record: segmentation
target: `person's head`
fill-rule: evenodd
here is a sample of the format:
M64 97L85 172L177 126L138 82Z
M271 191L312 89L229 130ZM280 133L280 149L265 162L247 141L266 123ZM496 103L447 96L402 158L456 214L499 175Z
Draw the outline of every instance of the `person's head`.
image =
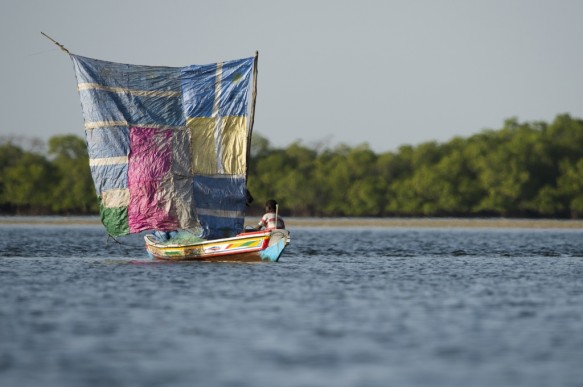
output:
M277 203L275 200L271 199L269 200L267 200L267 202L265 204L266 211L275 211L276 209Z

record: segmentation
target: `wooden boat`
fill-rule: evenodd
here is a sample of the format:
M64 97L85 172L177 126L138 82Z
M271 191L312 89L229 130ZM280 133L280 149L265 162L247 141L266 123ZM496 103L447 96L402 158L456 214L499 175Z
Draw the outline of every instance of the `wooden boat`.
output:
M189 244L173 243L171 239L165 242L161 242L154 236L150 234L145 236L146 248L150 256L157 259L173 261L203 261L226 262L277 262L290 240L289 231L277 229L241 233L235 237L205 241Z
M112 62L75 55L49 37L69 55L74 65L85 125L90 167L100 207L101 220L108 234L115 237L149 231L166 234L178 230L198 230L194 240L167 240L151 235L145 235L145 249L152 258L179 261L277 262L290 240L289 232L281 229L247 232L244 228L245 211L248 204L247 176L255 109L258 53L251 57L209 64L177 67L133 65Z

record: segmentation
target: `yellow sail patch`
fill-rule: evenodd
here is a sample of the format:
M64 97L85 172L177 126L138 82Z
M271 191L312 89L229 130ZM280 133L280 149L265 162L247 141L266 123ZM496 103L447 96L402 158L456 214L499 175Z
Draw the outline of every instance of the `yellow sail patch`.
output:
M212 175L217 174L218 170L215 141L215 133L216 119L211 117L197 117L195 118L189 118L187 122L187 127L191 132L192 166L192 172L195 173Z
M231 116L229 117L224 117L222 121L223 124L220 148L222 150L221 157L224 173L231 175L245 174L246 165L247 133L247 126L246 117L242 116Z
M247 121L245 116L230 116L218 119L210 117L197 117L188 119L187 126L191 132L192 160L192 167L193 173L208 175L224 174L229 175L240 175L245 173L246 165L247 133Z

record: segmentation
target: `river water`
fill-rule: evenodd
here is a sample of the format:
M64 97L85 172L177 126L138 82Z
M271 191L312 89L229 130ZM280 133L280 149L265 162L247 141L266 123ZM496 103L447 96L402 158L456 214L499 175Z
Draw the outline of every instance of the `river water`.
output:
M546 386L582 386L583 378L583 230L388 228L292 228L292 243L277 264L159 263L147 259L140 236L125 238L120 245L109 239L98 225L0 225L0 385L4 387L155 386L218 386L248 387L296 386L445 386Z

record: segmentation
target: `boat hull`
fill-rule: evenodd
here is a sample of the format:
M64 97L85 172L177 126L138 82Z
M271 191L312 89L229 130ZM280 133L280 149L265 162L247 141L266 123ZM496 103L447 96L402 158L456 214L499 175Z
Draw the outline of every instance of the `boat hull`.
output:
M172 261L203 261L226 262L277 262L290 241L289 231L276 229L241 233L235 237L199 242L191 244L173 244L169 242L160 242L152 235L145 235L146 249L151 258Z

